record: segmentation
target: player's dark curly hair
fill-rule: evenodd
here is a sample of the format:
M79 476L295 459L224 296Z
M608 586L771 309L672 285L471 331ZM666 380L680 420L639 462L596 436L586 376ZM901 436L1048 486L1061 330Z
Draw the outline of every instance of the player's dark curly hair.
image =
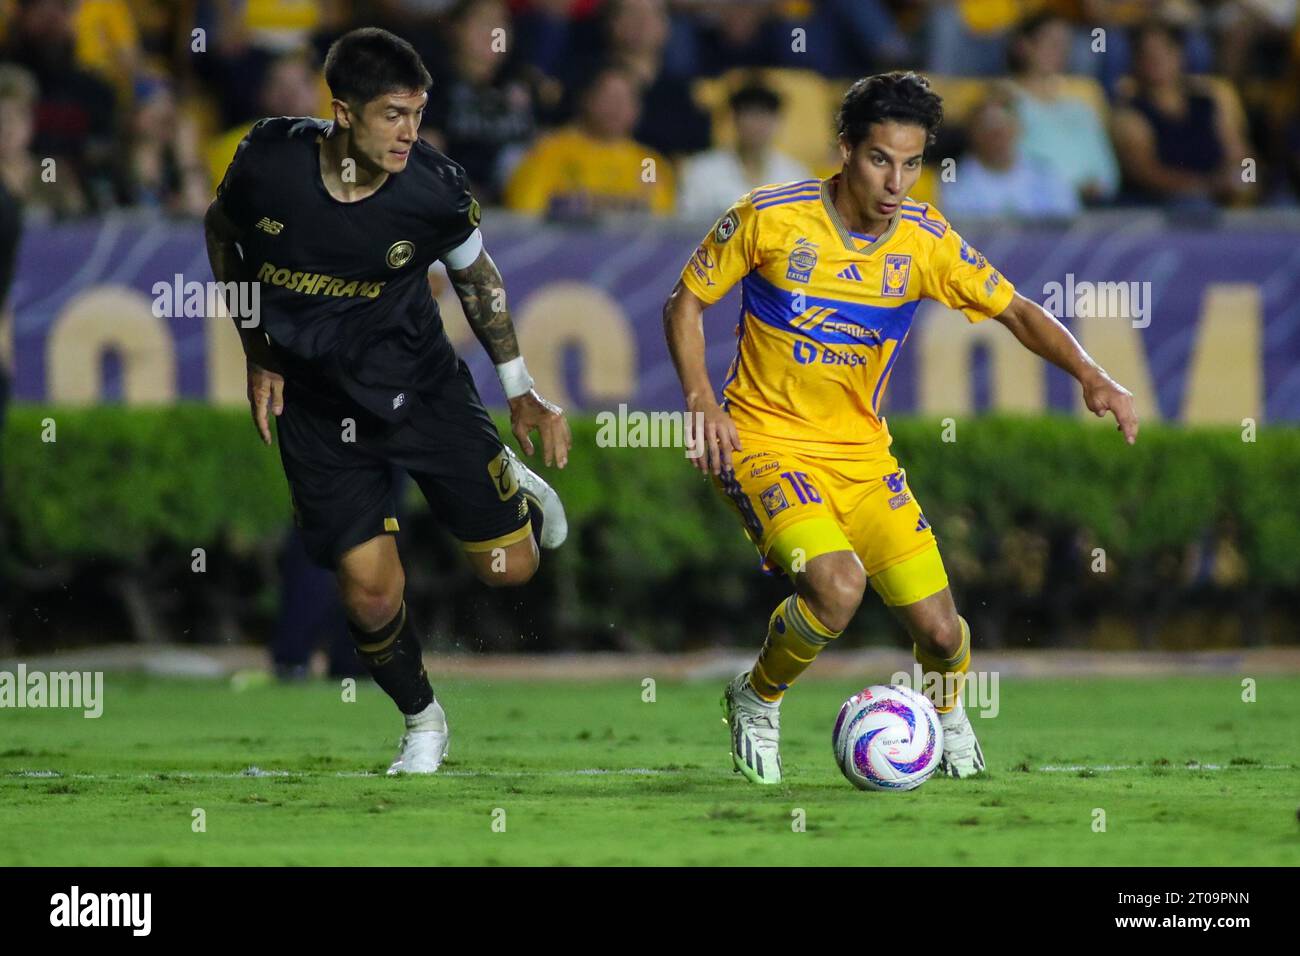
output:
M325 79L333 97L343 100L356 109L378 97L390 93L404 93L424 91L432 84L432 80L419 55L409 42L388 31L379 28L367 27L353 30L343 35L330 46L324 62Z
M844 136L851 148L857 146L866 136L871 125L883 121L890 121L921 126L926 132L926 146L933 145L943 118L942 98L932 91L926 77L911 71L897 71L860 78L846 92L836 118L838 133Z

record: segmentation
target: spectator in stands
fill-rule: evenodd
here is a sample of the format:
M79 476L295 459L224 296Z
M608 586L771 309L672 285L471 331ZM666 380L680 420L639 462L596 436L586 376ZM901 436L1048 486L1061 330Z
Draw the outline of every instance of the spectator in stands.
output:
M840 79L892 69L914 67L920 59L919 45L911 34L919 33L924 24L922 4L903 0L820 0L814 3L789 2L777 3L782 15L776 33L779 65L816 70L824 76ZM794 46L791 31L794 27L806 30L806 44Z
M603 43L582 49L571 46L569 53L573 66L567 71L566 86L571 92L588 89L591 75L611 64L621 67L636 80L641 104L639 121L633 135L638 140L669 156L698 152L711 146L711 124L709 116L696 105L691 95L690 77L671 75L665 68L665 54L671 27L664 0L607 0L601 18Z
M135 18L128 0L80 0L74 14L75 47L77 62L113 86L121 110L131 109L135 81L143 61L143 50Z
M596 48L600 44L599 27L596 15L601 0L511 0L520 58L545 76L558 81L566 75L566 62L574 51Z
M1296 38L1300 5L1292 0L1230 0L1221 4L1217 12L1215 41L1217 72L1239 88L1252 77L1263 75L1273 80L1285 79L1285 68L1290 59L1291 47Z
M1016 29L1008 55L1017 94L1016 105L1022 136L1023 153L1051 167L1071 185L1085 203L1094 204L1112 198L1119 188L1119 169L1103 119L1090 102L1065 90L1063 74L1071 46L1071 27L1062 16L1044 12L1025 21Z
M342 25L348 16L348 4L342 0L215 0L221 15L235 32L239 42L271 56L300 49L309 42L317 31Z
M1025 155L1020 147L1020 130L1015 108L1014 92L999 84L976 110L970 120L970 150L956 163L954 183L943 185L942 208L951 217L997 217L1024 220L1063 218L1076 214L1080 207L1078 196L1066 180L1038 159Z
M1004 71L1010 34L1022 14L1020 4L1011 2L989 2L985 0L948 0L931 4L927 27L929 46L927 69L931 73L964 76L993 76Z
M1121 100L1113 118L1114 138L1125 181L1127 199L1193 208L1231 201L1243 195L1249 187L1243 183L1241 162L1249 151L1238 124L1237 105L1223 90L1184 73L1182 30L1162 21L1151 21L1138 28L1131 40L1135 63L1132 92Z
M347 4L342 0L205 0L213 6L214 20L213 35L208 42L208 51L193 58L194 67L219 98L222 125L227 128L257 117L259 92L267 67L280 56L309 47L317 37L340 29L347 24Z
M239 143L258 118L282 116L315 116L330 115L323 112L321 83L315 58L310 51L305 49L284 54L272 62L264 76L258 98L259 106L257 118L233 126L210 141L205 153L210 189L214 192L233 158Z
M510 0L511 9L516 15L525 16L534 13L543 12L554 18L575 20L588 19L597 13L604 0Z
M1136 53L1131 44L1133 31L1154 16L1180 27L1184 54L1190 73L1211 72L1215 66L1211 35L1205 28L1208 3L1194 3L1190 0L1079 0L1078 22L1087 25L1089 33L1088 42L1082 48L1076 47L1075 63L1100 80L1112 96L1117 92L1121 81L1133 71ZM1099 39L1104 43L1104 50L1095 45ZM1103 32L1099 38L1091 35L1099 29Z
M12 64L0 64L0 185L16 200L30 202L39 191L46 191L45 199L55 199L60 193L75 202L81 202L80 190L69 190L66 182L60 190L59 181L43 185L40 178L41 168L31 149L35 126L35 110L39 91L35 80L27 70Z
M535 129L534 94L527 77L508 53L513 48L509 12L503 0L459 0L449 15L448 30L452 49L445 73L435 75L422 123L421 136L446 153L467 170L473 191L484 203L496 203L513 168L533 139Z
M696 16L697 53L695 58L701 75L721 75L733 69L777 66L781 63L790 44L790 35L774 17L780 4L771 0L757 0L743 4L703 5Z
M178 89L185 88L194 36L193 31L201 25L198 15L203 0L187 0L179 3L172 0L127 0L138 41L140 68L157 70L172 76L178 84Z
M647 212L659 215L671 214L675 205L672 169L664 156L631 138L640 111L636 78L622 67L608 67L598 73L582 95L579 115L575 124L541 138L518 165L506 189L505 201L509 209L567 219L587 219L605 214Z
M733 147L716 149L689 158L684 161L680 178L679 215L691 219L715 219L742 195L757 186L811 178L807 167L776 150L772 144L780 122L781 100L777 94L766 87L756 84L742 87L729 100L736 132L736 142Z
M130 175L127 199L133 205L159 209L170 214L195 217L203 216L211 199L207 170L203 160L197 126L191 117L179 111L169 80L146 74L136 80L134 98L136 105L132 120Z
M105 82L77 65L74 59L73 4L68 0L18 0L1 57L26 68L36 79L39 95L35 111L36 122L32 146L36 156L54 159L56 182L63 180L60 198L52 203L46 195L37 200L62 213L75 213L87 208L100 210L112 207L117 202L118 174L116 166L116 109L113 89Z
M450 12L459 0L372 0L378 14L388 17L391 22L415 29L436 27L437 18Z
M430 71L436 71L437 66L445 61L449 53L442 20L456 5L459 0L353 0L351 16L315 37L316 48L322 55L332 41L352 27L371 26L389 30L409 41Z

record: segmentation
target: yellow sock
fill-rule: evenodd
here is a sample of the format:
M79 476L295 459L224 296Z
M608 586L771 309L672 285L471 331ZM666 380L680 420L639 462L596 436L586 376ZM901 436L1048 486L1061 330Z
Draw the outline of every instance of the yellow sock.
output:
M784 692L811 663L824 647L841 633L829 630L815 616L804 600L795 593L780 604L770 618L768 635L750 676L750 682L757 694L768 702L780 700Z
M938 694L932 694L931 698L938 713L950 713L956 705L964 683L965 675L969 668L971 659L970 642L970 629L966 620L959 615L962 632L962 642L958 651L952 658L942 658L933 656L924 652L914 643L914 657L921 666L923 673L923 680L933 681L932 674L942 674L943 682Z

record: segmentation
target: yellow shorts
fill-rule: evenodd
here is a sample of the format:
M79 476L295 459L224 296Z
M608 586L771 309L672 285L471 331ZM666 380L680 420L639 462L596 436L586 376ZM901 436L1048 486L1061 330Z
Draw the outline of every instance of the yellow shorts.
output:
M821 554L849 549L857 554L873 587L888 606L912 604L949 586L934 534L907 482L905 472L889 453L867 460L814 457L748 434L741 437L744 451L736 454L733 471L713 479L740 515L747 533L768 565L791 574Z

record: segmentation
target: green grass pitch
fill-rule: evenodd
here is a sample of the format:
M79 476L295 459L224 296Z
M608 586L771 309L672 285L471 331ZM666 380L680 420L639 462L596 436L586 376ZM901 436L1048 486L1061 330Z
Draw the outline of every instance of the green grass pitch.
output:
M1257 703L1243 703L1239 678L1002 681L999 716L973 720L990 766L986 776L972 780L933 779L911 794L860 793L843 781L830 756L829 733L840 702L856 687L809 679L790 692L783 710L785 785L759 789L732 773L718 703L722 682L658 683L654 703L642 702L642 681L507 684L481 679L435 680L451 722L453 744L443 771L432 777L386 778L401 724L389 702L371 683L359 683L356 702L344 702L337 683L234 688L227 682L107 675L101 718L54 710L0 710L0 865L14 865L889 864L1293 865L1300 863L1299 677L1259 678ZM206 832L194 832L195 809L203 810ZM1105 812L1105 832L1093 832L1097 809Z

